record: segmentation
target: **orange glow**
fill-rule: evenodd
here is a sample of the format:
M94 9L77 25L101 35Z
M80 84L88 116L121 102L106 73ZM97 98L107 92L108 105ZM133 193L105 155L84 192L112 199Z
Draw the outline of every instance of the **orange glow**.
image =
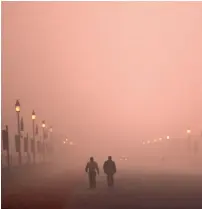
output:
M187 131L187 134L190 134L191 132L191 130L189 128Z
M18 130L16 122L20 112L25 121L25 133L32 135L32 123L39 121L39 137L43 137L43 130L48 132L52 141L62 147L69 147L71 139L82 154L97 156L97 153L108 155L118 155L125 154L130 151L136 154L144 155L147 149L156 149L159 155L163 152L161 148L166 144L179 143L173 138L192 138L199 133L202 123L201 111L202 103L202 84L201 80L202 76L202 3L181 2L71 2L33 2L3 2L2 9L2 124L8 124L11 141ZM175 145L165 147L167 153L179 151ZM34 108L38 117L33 121L31 115ZM49 133L49 123L54 129L52 134ZM11 148L16 155L14 144ZM65 139L69 138L68 143L64 144ZM46 124L41 124L44 118ZM19 107L15 100L19 100ZM170 139L166 140L169 133Z
M16 108L15 106L16 112L20 112L20 106L16 106Z

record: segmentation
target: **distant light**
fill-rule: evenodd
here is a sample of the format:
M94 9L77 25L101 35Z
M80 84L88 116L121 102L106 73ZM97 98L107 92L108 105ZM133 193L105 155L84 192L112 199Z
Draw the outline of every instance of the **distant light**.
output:
M187 134L190 134L191 132L191 130L189 128L187 131Z
M53 132L53 130L51 126L49 129L50 132Z
M156 138L155 140L154 138L154 142L157 142Z
M42 127L45 128L46 126L45 121L42 121Z
M36 119L36 115L34 111L32 113L32 120L35 120Z
M16 112L20 112L20 107L18 106L16 106Z
M145 145L145 142L143 142L143 145Z
M73 142L68 143L71 145L73 145Z
M169 135L168 137L167 135L166 139L170 139Z
M67 137L65 140L68 141Z
M159 138L159 141L162 141L162 138Z
M150 144L150 141L147 141L148 144Z
M63 141L64 144L67 142Z
M15 108L16 112L20 112L20 104L18 100L17 99L15 106Z

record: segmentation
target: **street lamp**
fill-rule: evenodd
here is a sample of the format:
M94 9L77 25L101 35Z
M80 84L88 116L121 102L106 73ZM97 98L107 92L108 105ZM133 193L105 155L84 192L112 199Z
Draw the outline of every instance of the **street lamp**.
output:
M32 119L33 133L33 158L35 164L36 153L35 150L35 125L36 115L33 109L32 115Z
M45 120L42 121L43 137L43 156L45 162L45 126L46 128Z
M191 131L190 129L187 129L187 133L188 135L192 132Z
M32 120L34 121L36 119L36 115L33 109L32 116Z
M19 147L18 153L19 151L19 164L21 165L22 160L20 159L22 159L21 154L21 143L20 134L21 136L20 131L20 108L21 110L19 100L17 100L15 105L15 109L17 114L17 128L18 138L19 136L18 140L19 140L18 143L20 144L16 145Z
M53 132L53 130L51 126L49 129L50 132Z
M53 158L54 144L55 143L52 137L52 135L53 129L51 125L49 128L49 140L50 138L49 143L50 143L49 146L49 151L51 151L51 153L49 152L52 156Z
M45 121L42 121L42 128L44 129L46 126Z
M191 139L190 141L191 137L190 134L191 136L191 130L189 129L187 129L187 144L188 148L187 146L189 152L191 148Z
M17 99L15 106L15 108L16 112L20 112L20 104L18 100Z

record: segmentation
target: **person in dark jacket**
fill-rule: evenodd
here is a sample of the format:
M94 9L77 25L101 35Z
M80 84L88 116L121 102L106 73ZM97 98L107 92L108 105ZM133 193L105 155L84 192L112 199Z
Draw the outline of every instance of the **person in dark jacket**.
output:
M90 188L96 188L96 171L99 176L99 170L97 162L95 162L93 157L91 157L89 162L87 164L85 170L88 174L89 176L89 184Z
M114 161L112 161L112 157L110 156L109 156L107 161L105 161L103 166L104 172L107 176L107 182L109 187L114 185L114 175L116 172L116 165Z

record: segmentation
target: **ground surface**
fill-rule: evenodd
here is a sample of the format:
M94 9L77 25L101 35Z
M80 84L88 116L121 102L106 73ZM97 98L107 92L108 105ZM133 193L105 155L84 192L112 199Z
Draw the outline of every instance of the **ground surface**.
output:
M182 174L175 173L169 174L166 172L140 170L135 170L131 171L127 170L120 170L116 177L115 188L107 188L104 175L102 173L97 179L97 189L93 190L88 190L87 177L81 170L79 172L67 170L54 169L46 167L45 171L41 168L31 174L27 175L27 178L18 177L17 182L13 180L10 184L5 181L2 192L3 203L2 207L12 209L16 208L27 209L35 208L74 209L115 209L119 208L156 209L202 209L202 174Z

